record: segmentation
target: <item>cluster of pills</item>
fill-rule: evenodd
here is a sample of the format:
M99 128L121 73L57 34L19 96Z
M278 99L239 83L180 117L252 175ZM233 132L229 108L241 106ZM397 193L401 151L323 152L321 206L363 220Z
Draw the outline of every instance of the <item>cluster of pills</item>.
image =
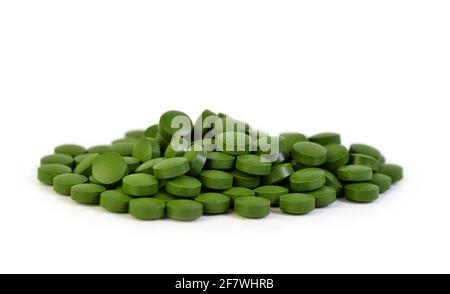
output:
M168 111L161 116L159 123L151 126L145 130L130 131L121 139L113 141L111 145L98 145L87 149L79 145L69 144L56 147L53 154L43 157L38 171L38 181L53 186L54 192L69 196L75 201L83 204L98 205L111 212L126 213L143 220L152 220L166 217L184 221L194 220L205 214L226 214L232 209L240 216L251 218L261 218L267 216L273 207L277 207L286 214L301 215L333 204L339 196L357 202L372 202L404 176L401 166L385 163L385 157L376 148L363 144L353 144L348 148L341 144L340 135L335 133L323 133L308 137L300 133L284 133L273 137L253 129L246 123L233 119L226 115L205 110L193 124L185 113L177 111Z

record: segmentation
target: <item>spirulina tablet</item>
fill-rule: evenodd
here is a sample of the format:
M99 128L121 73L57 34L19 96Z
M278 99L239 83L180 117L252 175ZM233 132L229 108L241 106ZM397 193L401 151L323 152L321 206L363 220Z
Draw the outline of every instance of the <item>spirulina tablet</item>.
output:
M121 143L132 143L134 144L139 140L135 138L120 138L122 139L117 139L113 141L112 140L112 144Z
M153 171L155 175L158 179L168 179L177 177L189 172L190 168L187 158L180 157L171 158L165 159L153 166Z
M349 161L349 155L348 151L346 147L340 144L328 144L330 145L325 145L324 147L327 151L326 161L325 162L322 167L328 170L333 170L333 171L342 166L345 166Z
M192 147L192 150L189 150L184 153L183 157L187 158L190 168L188 175L191 176L196 177L203 169L205 165L207 158L207 151L202 147L199 145Z
M162 136L159 132L157 133L155 138L160 146L161 152L166 149L169 144L170 144L170 140L166 140L166 139L162 137Z
M229 189L232 187L233 183L233 176L226 172L217 170L203 170L199 175L199 179L202 183L202 187L215 190L224 190Z
M373 172L371 168L367 166L361 165L348 165L346 166L340 167L338 170L338 178L343 181L352 182L362 182L370 180L373 176Z
M185 221L191 221L197 219L203 215L203 205L199 202L192 200L181 199L179 200L172 200L167 202L167 215L171 218L176 220Z
M125 193L131 196L140 197L153 195L157 193L159 188L158 184L158 180L152 175L144 174L133 174L127 176L123 178L122 188Z
M203 193L196 197L195 198L196 201L200 202L203 206L203 210L204 214L221 214L226 213L229 211L230 205L230 198L227 196L223 194L210 192L211 193Z
M85 156L83 160L78 164L74 170L74 173L79 174L81 174L88 177L91 175L92 171L91 172L93 162L98 156L98 154L87 154L89 155Z
M87 152L89 153L93 153L102 154L107 152L111 152L112 150L111 146L109 145L95 145L97 146L93 146L89 148L88 148Z
M184 154L189 148L187 145L187 143L183 145L184 139L181 137L176 138L174 137L171 142L167 147L164 153L164 158L182 157Z
M377 185L370 183L351 183L353 184L349 184L345 185L344 195L346 199L351 201L358 202L369 202L373 201L377 199L379 195L379 188Z
M72 168L74 164L74 160L73 157L66 154L50 154L52 155L48 155L41 158L40 163L43 164L62 164Z
M384 159L384 158L380 151L377 149L371 146L364 144L352 144L350 147L350 153L363 154L370 156L379 160L381 164L382 163Z
M291 175L295 172L291 164L289 163L283 163L285 164L280 164L273 167L270 173L266 176L262 178L262 182L264 185L268 185L277 184L289 179Z
M192 129L193 125L188 115L182 112L178 111L167 111L160 117L159 126L159 132L163 138L170 142L170 141L175 134L179 136L184 136L190 133Z
M235 156L230 155L222 152L208 152L207 156L206 167L206 168L210 169L221 170L228 170L234 168L235 162Z
M158 163L164 160L164 158L154 158L140 165L136 168L135 172L138 173L154 174L153 169L154 166Z
M193 177L183 175L173 179L167 180L165 187L166 192L179 197L188 198L194 198L200 194L201 190L202 183L197 179Z
M100 196L100 206L107 210L111 212L118 213L128 213L129 207L129 202L135 198L131 197L119 190L108 190L103 192L102 192Z
M222 193L230 198L231 202L232 205L236 199L241 197L250 196L255 196L255 191L251 189L242 187L234 187L232 188L231 188L222 192Z
M242 132L234 132L230 132L220 133L216 139L216 149L224 153L232 155L239 155L246 154L250 152L250 147L252 143L252 138L246 134Z
M284 195L289 193L289 189L285 187L281 186L273 185L265 185L267 186L262 186L255 189L256 196L264 198L270 201L272 206L275 206L279 204L279 200L280 196Z
M140 164L140 161L137 159L133 157L127 156L125 156L123 157L127 164L128 174L130 174L134 173L137 168Z
M108 152L98 156L94 161L92 165L92 172L93 176L99 183L107 185L111 185L116 183L120 181L127 173L127 164L124 158L119 154L115 152Z
M59 194L69 196L71 193L71 188L76 185L85 183L89 180L88 179L87 177L82 175L70 173L66 174L61 174L54 177L53 182L53 190Z
M107 190L107 189L100 185L91 183L82 183L84 184L79 184L72 186L71 191L71 198L75 201L79 203L86 204L99 204L100 200L100 194Z
M285 146L287 152L292 152L293 150L293 145L298 142L304 142L308 141L305 135L304 135L300 133L283 133L279 135L281 136L279 137L283 137Z
M77 165L87 157L91 156L93 154L88 153L84 153L79 155L78 155L74 157L73 157L75 164L76 165Z
M299 193L290 193L292 194L287 194L280 196L280 208L283 212L287 214L300 215L307 214L315 209L315 197L311 195L307 194Z
M384 174L380 173L374 173L373 178L367 182L377 185L379 188L379 190L380 194L385 192L389 190L392 184L392 179L388 176Z
M111 148L113 152L116 152L123 156L132 156L134 147L136 143L134 142L116 142L111 145Z
M164 217L165 210L166 206L166 202L165 201L153 198L140 198L138 199L134 199L129 202L129 214L140 220L151 220L160 219Z
M302 164L310 166L318 166L322 164L326 161L327 150L322 146L316 143L310 142L299 142L294 144L293 148L292 153L293 158Z
M293 191L299 192L303 192L312 191L321 187L325 184L326 180L324 171L318 168L307 168L298 171L291 175L290 180L290 186Z
M325 145L334 144L340 144L341 142L340 134L331 132L326 132L324 133L320 133L312 136L308 138L310 140L309 141L325 146Z
M53 180L55 176L62 174L71 173L72 169L66 165L56 163L52 163L50 164L45 164L41 165L38 169L38 180L43 183L49 185L53 185Z
M307 193L315 197L315 204L316 208L326 207L327 206L335 202L336 200L336 190L333 188L328 186L324 186L320 188Z
M262 218L267 216L270 212L271 202L268 200L260 197L250 196L243 196L245 197L240 197L235 200L234 204L234 208L237 214L244 217L249 218Z
M61 145L55 148L54 153L57 154L65 154L73 157L87 152L87 150L82 146L74 144L64 144L66 145Z
M143 137L145 133L145 131L143 130L132 130L125 133L125 138L132 138L139 139Z
M141 161L141 162L145 162L152 159L153 158L158 158L160 155L160 147L158 143L155 139L145 137L141 137L134 145L132 152L132 157L133 157Z
M239 155L236 160L236 168L241 171L252 175L261 176L268 175L271 170L272 163L263 158L262 156L253 154L245 154L243 155Z
M150 138L156 138L156 136L158 132L158 124L156 124L149 126L144 132L144 136Z
M378 171L379 167L379 160L373 157L363 154L357 154L353 153L351 154L350 155L350 164L355 165L364 165L368 166L374 171Z
M326 170L323 170L325 175L326 180L325 185L330 187L334 188L336 192L336 196L338 197L342 196L343 186L336 176L332 173Z
M171 200L175 200L179 198L175 196L170 194L163 191L161 191L151 197L162 200L166 202L170 201Z
M401 166L393 164L382 164L379 169L379 172L391 177L392 181L393 184L403 179L403 169Z
M260 177L247 174L238 170L234 170L229 173L233 176L233 185L237 187L243 187L252 189L257 188L260 184Z

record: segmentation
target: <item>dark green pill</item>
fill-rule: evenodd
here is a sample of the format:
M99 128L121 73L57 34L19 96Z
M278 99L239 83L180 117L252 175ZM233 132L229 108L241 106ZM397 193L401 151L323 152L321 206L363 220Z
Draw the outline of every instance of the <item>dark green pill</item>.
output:
M56 163L52 163L50 164L45 164L41 165L38 169L38 180L43 183L49 185L53 185L53 180L55 176L62 174L71 173L72 169L66 165Z
M120 154L113 152L108 152L98 156L94 161L92 165L92 173L94 177L99 183L107 185L111 185L116 183L120 181L127 173L127 164L124 158Z
M245 154L243 155L239 155L236 160L236 169L241 171L252 175L261 176L268 175L271 171L272 163L263 157L259 155L251 154Z
M325 185L330 187L334 188L336 192L336 196L339 197L342 195L343 187L343 186L336 176L332 173L326 170L324 170L324 172L326 179Z
M134 147L136 143L137 142L116 142L111 145L111 148L113 152L116 152L123 156L132 156Z
M170 201L171 200L175 200L179 198L175 196L165 192L161 191L151 197L162 200L166 202Z
M107 189L100 185L91 183L82 183L84 184L79 184L71 187L71 198L75 201L79 203L86 204L99 204L100 200L100 194L107 190Z
M164 153L164 158L182 157L187 150L189 150L190 147L186 146L186 144L188 143L184 144L183 143L185 139L181 137L177 137L177 138L174 137L171 142L167 147Z
M141 161L141 162L145 162L152 159L153 158L158 158L160 155L160 147L158 143L155 139L145 137L141 137L136 143L133 148L132 154L132 158L133 157Z
M203 193L201 194L194 199L199 202L203 205L203 210L204 214L221 214L226 213L229 211L230 205L230 198L227 196L223 194L219 193Z
M289 163L283 163L285 164L280 164L273 167L270 173L266 176L262 178L262 183L265 185L269 185L281 183L284 181L289 179L291 175L295 172L291 164Z
M156 136L158 132L158 124L154 124L147 128L144 132L144 136L150 138L156 138Z
M193 177L183 175L173 179L167 180L165 187L166 192L179 197L188 198L194 198L200 194L201 190L202 183L197 179Z
M392 184L392 180L391 177L381 173L375 173L372 179L367 182L377 185L379 188L379 190L380 194L385 192L389 190Z
M158 180L153 175L145 174L133 174L127 176L123 178L123 182L122 186L123 192L129 195L137 197L141 197L153 195L157 193L159 189Z
M364 144L352 144L350 147L350 153L363 154L373 157L380 161L380 163L384 161L384 157L383 156L379 150L371 146Z
M350 182L362 182L370 180L373 176L373 172L371 168L367 166L361 165L348 165L339 168L337 173L338 175L339 180Z
M127 164L128 174L130 174L134 173L137 168L140 164L140 161L133 157L125 156L123 157Z
M333 188L328 186L324 186L320 188L307 193L315 197L315 204L316 208L326 207L327 206L335 202L336 200L336 190Z
M53 182L53 190L59 194L69 196L71 193L71 188L76 185L85 183L89 180L88 179L87 177L82 175L70 173L66 174L61 174L54 177Z
M61 145L55 148L54 153L59 154L65 154L73 157L87 152L87 151L83 146L72 144L64 144L66 145Z
M255 191L251 189L242 187L234 187L232 188L231 188L222 192L222 193L230 198L231 202L232 205L236 199L241 197L250 196L255 196Z
M331 132L326 132L324 133L320 133L309 137L309 141L325 146L325 145L334 144L339 144L341 143L341 139L340 134L335 133Z
M128 213L129 207L129 202L134 199L131 197L119 190L109 190L101 193L100 198L100 206L107 210L111 212L118 213Z
M240 197L235 200L234 207L235 210L238 215L248 218L262 218L267 216L270 212L271 202L268 200L260 197L250 196L243 196L245 197Z
M180 157L171 158L165 159L153 166L153 171L155 175L158 179L168 179L177 177L189 172L190 168L187 158Z
M294 144L292 152L292 155L295 160L302 164L310 166L318 166L325 163L327 154L327 150L322 146L316 143L310 142L299 142Z
M321 187L325 184L326 180L324 171L318 168L307 168L297 171L291 175L290 180L290 186L293 191L299 192L303 192L312 191Z
M260 177L247 174L238 170L233 171L229 173L233 176L233 185L237 187L243 187L252 189L257 188L260 184Z
M345 185L344 195L346 199L351 201L358 202L369 202L373 201L377 199L379 195L379 188L377 185L370 183L351 183L353 184L349 184Z
M327 151L326 162L321 166L325 169L333 171L342 166L346 166L349 161L349 154L347 149L345 146L338 144L328 144L330 145L325 145L324 147Z
M190 168L188 175L191 176L196 177L203 169L205 165L207 158L207 152L202 146L198 145L193 145L192 148L184 153L183 157L187 158Z
M235 132L231 131L229 132L221 133L217 136L216 141L216 147L217 151L220 151L227 154L234 155L239 155L246 154L250 152L250 147L252 143L252 138L246 134L242 132Z
M215 190L224 190L229 189L232 187L233 183L233 176L226 172L217 170L203 170L199 175L199 179L202 183L202 187Z
M351 154L350 155L350 164L355 165L363 165L368 166L374 171L378 171L379 167L379 160L375 158L364 154L359 154L353 153Z
M171 218L176 220L185 221L192 221L197 219L203 215L203 205L199 202L192 200L180 199L182 200L172 200L167 202L167 215Z
M111 146L109 145L98 145L91 147L88 150L87 149L88 153L93 153L102 154L107 152L111 152L112 150Z
M393 184L403 179L403 169L401 166L393 164L382 164L379 169L379 172L391 177L392 181Z
M83 153L85 154L81 154L74 157L75 164L77 165L86 158L92 155L91 153Z
M308 141L305 135L304 135L300 133L283 133L279 136L284 138L284 142L286 149L287 152L292 152L294 144L298 142L304 142Z
M160 219L164 217L166 203L165 201L153 198L141 198L139 199L134 199L129 202L129 214L140 220L151 220Z
M79 164L78 162L78 164L74 170L74 173L84 175L88 177L91 175L92 171L92 165L94 161L98 156L98 154L87 154Z
M292 194L287 194L280 196L280 208L283 212L287 214L300 215L307 214L315 209L315 197L311 195L307 194L299 193L290 193Z
M221 170L228 170L234 168L235 160L235 156L230 155L222 152L208 152L207 156L206 167L206 168L210 169Z
M72 168L74 164L74 160L72 156L65 154L53 154L49 155L42 157L40 161L41 165L46 164L62 164Z
M163 114L160 118L159 125L159 132L161 136L165 139L170 142L172 138L175 133L180 136L185 136L191 133L193 125L188 115L182 112L178 111L168 111Z
M138 166L135 171L137 173L141 173L154 174L153 167L158 163L164 160L164 158L154 158Z
M275 206L279 204L279 200L280 196L284 195L289 193L289 189L285 187L281 186L273 185L265 185L267 186L262 186L255 189L256 195L256 196L264 198L270 201L272 206Z

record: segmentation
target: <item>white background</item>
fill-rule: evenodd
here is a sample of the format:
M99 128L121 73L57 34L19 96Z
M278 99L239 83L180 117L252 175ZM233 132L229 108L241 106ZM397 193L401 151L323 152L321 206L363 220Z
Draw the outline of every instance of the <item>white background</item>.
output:
M0 272L5 273L437 273L450 272L449 111L450 85L450 3L446 1L244 1L110 1L15 1L0 2L0 121L2 136L1 153ZM390 162L402 164L405 169L405 179L375 203L364 205L339 201L333 206L299 217L274 213L262 220L250 220L231 215L208 217L189 223L170 221L140 222L128 216L108 213L100 208L79 205L36 182L36 171L40 157L52 152L54 145L71 142L87 145L108 143L130 129L144 128L158 121L160 114L168 109L180 109L196 117L204 108L221 111L274 134L284 131L299 131L309 135L324 131L341 132L345 144L362 142L375 145L384 152Z

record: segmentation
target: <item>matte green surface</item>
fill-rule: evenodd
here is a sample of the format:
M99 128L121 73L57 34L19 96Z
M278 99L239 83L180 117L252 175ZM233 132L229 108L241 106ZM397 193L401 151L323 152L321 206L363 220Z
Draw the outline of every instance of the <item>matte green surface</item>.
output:
M232 187L233 183L233 176L230 174L226 172L217 170L203 170L199 175L199 179L202 183L203 187L206 188L217 190L224 190L229 189Z
M325 145L334 144L339 144L341 143L341 139L340 134L331 132L323 132L325 133L320 133L312 136L308 138L309 141L325 146Z
M144 136L145 132L144 130L132 130L125 133L125 138L130 138L139 139Z
M66 165L71 168L74 166L74 160L72 156L65 154L52 154L50 155L49 155L42 157L40 161L41 165L46 164L61 164Z
M131 196L140 197L148 196L153 195L157 193L159 188L158 181L153 175L145 174L133 174L127 176L123 178L123 182L122 186L123 192Z
M251 189L242 187L234 187L223 191L222 192L222 193L230 198L230 200L232 205L236 199L241 197L250 196L255 196L255 191Z
M297 171L290 177L290 186L293 191L298 192L303 192L312 191L321 187L325 184L326 180L325 174L323 170L316 168L308 168Z
M336 196L338 197L342 196L343 186L336 176L332 173L326 170L323 170L325 175L326 180L325 185L334 188L336 191Z
M177 197L169 194L163 191L161 191L151 197L162 200L166 202L170 201L171 200L175 200L179 198Z
M280 196L284 195L289 193L289 189L285 187L276 185L268 185L264 186L261 186L255 189L256 196L264 198L270 201L272 206L275 206L279 204L279 200Z
M66 173L68 174L61 174L54 177L53 182L53 190L59 194L68 196L71 194L71 190L72 186L79 184L85 183L89 180L88 179L87 177L82 175L70 173Z
M369 202L373 201L377 199L379 195L379 188L377 185L370 183L352 183L354 184L349 184L345 185L344 195L346 199L351 201L358 202Z
M188 198L194 198L200 194L201 190L202 183L197 179L193 177L183 175L173 179L167 180L165 187L166 192L179 197Z
M76 167L74 170L74 173L84 175L88 177L92 174L92 165L95 160L98 156L98 154L88 154Z
M252 143L252 138L246 134L241 132L226 132L218 135L216 139L216 146L217 150L227 154L234 155L239 155L246 154L250 152L250 147Z
M158 179L169 179L177 177L189 172L190 168L187 158L180 157L171 158L165 159L153 166L153 171L155 175Z
M326 161L325 162L322 166L324 168L328 170L335 170L340 167L346 165L349 161L349 154L347 149L345 146L338 144L328 144L330 145L325 145L324 147L327 151Z
M57 154L65 154L73 157L87 152L87 150L82 146L74 144L67 144L58 146L54 149L54 153Z
M203 215L203 205L199 202L192 200L180 199L182 200L172 200L167 202L167 213L168 217L176 220L185 221L192 221L199 218Z
M164 113L160 118L159 125L159 132L162 137L166 140L170 142L171 138L177 133L177 135L182 136L189 134L192 130L193 125L188 115L182 112L173 110ZM176 123L176 119L180 119L180 118L184 121L188 122L188 125L184 126Z
M89 157L93 154L91 153L85 153L78 155L74 157L73 157L75 164L76 165L77 165L82 162L85 158Z
M150 138L156 138L156 136L158 132L158 124L156 124L149 126L144 132L144 136Z
M377 185L379 188L379 190L380 194L385 192L389 190L392 184L392 180L391 177L381 173L375 173L372 179L367 182Z
M262 178L262 183L265 185L279 184L289 179L291 175L295 172L293 166L289 163L284 163L275 166L272 168L270 173L266 176Z
M123 157L119 154L115 152L110 152L99 155L95 160L92 165L92 174L97 181L102 184L109 185L114 184L120 181L127 173L127 164Z
M207 151L203 149L200 145L196 145L191 148L193 150L189 150L184 153L183 157L187 158L190 168L189 172L187 174L190 176L196 177L203 169L205 165L207 158Z
M89 153L94 153L101 154L109 152L112 152L112 149L110 145L96 145L91 147L86 151Z
M241 171L252 175L261 176L268 175L271 171L272 162L268 161L259 155L251 154L246 154L237 156L236 163L236 169Z
M138 199L134 199L129 202L129 214L140 220L154 220L163 218L165 213L166 203L165 201L153 198L140 198Z
M401 166L393 164L382 164L381 166L380 164L379 172L391 177L392 181L393 184L403 179L403 169Z
M307 214L315 209L315 197L311 195L307 194L299 193L290 193L292 194L287 194L280 196L280 208L283 212L287 214L300 215Z
M99 204L100 200L100 195L107 189L102 186L97 184L89 183L81 183L83 184L79 184L72 186L71 191L71 198L75 201L79 203L86 204Z
M135 171L137 173L141 173L154 174L153 167L158 163L164 160L164 158L154 158L138 166Z
M352 144L350 147L350 153L363 154L373 157L379 160L381 164L384 160L384 158L381 152L377 149L369 145L365 144Z
M208 193L203 193L196 197L195 200L199 202L203 205L203 210L204 214L221 214L226 213L229 211L230 207L230 198L227 196L221 193L215 193L212 192Z
M141 137L136 143L133 148L132 152L132 156L142 162L145 162L152 159L153 158L158 158L160 155L160 147L156 139L144 137Z
M207 156L206 167L208 169L222 170L226 170L233 169L235 165L235 156L230 155L222 152L208 152Z
M348 165L346 166L340 167L338 170L338 176L339 180L350 182L361 182L370 180L373 176L373 172L371 168L367 166L361 165Z
M327 150L322 146L318 144L311 142L299 142L294 144L293 148L292 153L293 158L302 164L310 166L318 166L325 163L327 154Z
M111 148L113 152L116 152L123 156L132 156L134 147L136 143L137 142L116 142L111 145Z
M260 177L247 174L238 170L234 170L229 173L233 176L233 186L240 187L244 187L253 189L258 187L260 184Z
M315 204L316 208L326 207L326 206L330 205L336 201L336 190L333 188L328 186L324 186L322 187L307 193L315 197Z
M378 171L379 169L379 160L373 157L363 154L357 154L354 153L350 154L350 159L349 163L353 165L364 165L369 167L374 171Z
M129 206L129 202L134 199L133 198L124 193L119 190L109 190L102 192L100 196L100 206L107 210L111 212L118 213L128 213Z
M267 216L270 212L271 202L268 200L260 197L250 196L238 197L240 198L235 199L234 204L234 208L236 213L242 217L251 218L262 218Z
M50 164L45 164L41 165L38 169L38 175L37 177L39 181L45 184L49 185L53 185L53 180L55 176L62 174L71 173L72 169L66 165L56 163L52 163Z
M287 152L292 152L294 144L298 142L304 142L308 141L305 135L304 135L300 133L283 133L279 136L284 138L284 142L286 149Z
M137 168L138 166L139 168L140 163L139 159L137 159L133 157L127 156L125 156L123 157L126 162L128 171L128 174L130 174L134 173Z
M186 144L188 143L184 144L183 145L184 139L180 137L176 138L174 137L171 142L167 147L164 153L164 158L182 157L186 151L187 151L191 148Z

